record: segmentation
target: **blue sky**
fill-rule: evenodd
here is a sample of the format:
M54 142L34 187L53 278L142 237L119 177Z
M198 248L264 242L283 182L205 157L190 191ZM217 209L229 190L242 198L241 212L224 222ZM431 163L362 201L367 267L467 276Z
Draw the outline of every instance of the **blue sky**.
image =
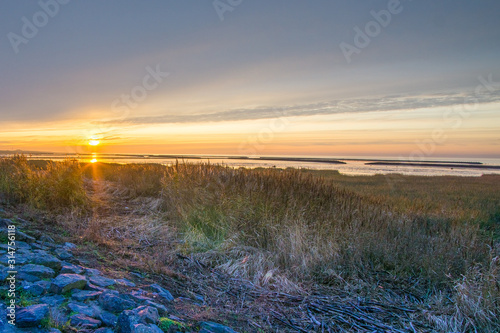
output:
M0 75L1 125L9 129L0 136L0 148L38 148L61 150L95 135L108 143L108 151L143 152L238 153L238 146L267 127L270 119L287 117L291 126L275 132L261 153L303 155L312 152L316 155L347 154L350 146L355 155L379 149L381 153L406 154L414 148L416 140L425 140L433 128L446 129L449 138L434 154L454 155L463 147L466 155L477 150L476 145L482 145L481 155L496 156L498 147L500 75L500 1L400 1L398 14L391 14L390 23L370 39L370 43L347 61L339 46L342 42L354 45L355 26L363 30L374 18L371 12L386 10L395 1L308 1L288 0L220 1L230 8L221 19L212 1L91 1L66 0L67 4L60 4L57 13L38 28L36 35L13 47L12 34L23 37L23 16L32 23L42 7L38 1L10 1L2 1L0 15ZM142 83L150 68L170 73L139 102L120 114L113 107L120 98ZM474 114L464 118L458 129L443 121L443 114L470 102L475 97ZM393 125L394 121L415 135L398 134ZM489 75L491 83L477 94L475 90ZM363 131L363 138L351 139L357 130ZM41 0L43 4L58 3L54 0ZM302 138L302 147L293 140ZM468 143L461 141L460 136L469 138Z

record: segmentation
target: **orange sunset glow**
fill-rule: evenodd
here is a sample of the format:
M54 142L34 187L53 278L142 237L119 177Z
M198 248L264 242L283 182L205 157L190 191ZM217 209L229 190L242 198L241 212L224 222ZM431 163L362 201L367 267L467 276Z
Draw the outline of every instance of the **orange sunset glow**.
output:
M273 11L263 16L257 4L247 4L220 17L211 5L156 4L156 11L136 3L118 7L122 14L146 11L136 23L122 22L113 5L94 3L101 13L112 13L110 20L83 27L79 25L81 4L75 3L65 7L68 11L26 45L7 40L2 65L2 106L0 150L9 151L23 150L75 154L90 152L140 154L206 154L346 157L351 156L394 156L406 158L417 153L428 158L451 157L498 157L500 141L500 68L498 62L498 21L485 12L480 21L450 15L446 24L433 30L435 19L428 15L418 16L419 3L401 5L390 24L364 46L354 27L370 23L372 10L384 10L385 5L337 4L323 2L310 8L298 2L288 6L272 4ZM17 6L10 17L30 16L24 11L37 10L37 4L25 7ZM5 29L14 33L21 28L16 23L4 20ZM108 25L117 27L117 35L105 37ZM470 32L462 35L455 29L456 25ZM71 47L77 40L83 53ZM482 39L469 37L477 30ZM432 46L416 47L424 40ZM198 22L196 29L186 22ZM183 19L172 16L177 10Z

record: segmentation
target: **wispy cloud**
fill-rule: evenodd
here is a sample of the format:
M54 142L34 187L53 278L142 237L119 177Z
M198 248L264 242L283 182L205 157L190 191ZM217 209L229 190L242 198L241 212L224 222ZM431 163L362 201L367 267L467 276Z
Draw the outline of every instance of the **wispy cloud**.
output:
M411 96L405 95L386 96L377 98L365 98L313 103L298 105L290 105L279 107L263 107L234 109L211 113L187 114L166 114L158 116L147 116L108 120L95 122L96 124L115 125L137 125L160 124L217 122L228 121L237 121L267 119L283 117L327 115L357 113L392 111L405 111L436 107L454 107L463 105L473 100L479 103L489 103L500 102L500 89L477 94L473 91L469 92L439 93L428 95L415 95Z

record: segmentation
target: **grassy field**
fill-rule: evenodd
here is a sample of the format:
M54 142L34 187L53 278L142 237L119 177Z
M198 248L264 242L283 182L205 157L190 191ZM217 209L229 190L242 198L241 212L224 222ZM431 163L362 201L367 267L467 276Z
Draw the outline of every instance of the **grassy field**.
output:
M0 201L4 204L22 206L26 210L58 215L57 221L91 241L109 243L118 242L129 246L146 241L151 255L170 251L194 257L204 264L256 285L295 294L306 293L313 289L343 290L356 295L375 297L381 293L397 290L401 301L411 299L415 306L427 309L421 319L438 331L492 332L498 329L500 312L500 239L500 176L488 175L480 177L424 177L393 175L361 176L343 176L334 171L263 169L233 169L214 165L179 163L170 167L155 165L80 164L74 161L54 162L30 162L23 155L0 160ZM108 224L102 222L103 207L110 207L109 196L134 204L149 216L156 216L154 225L148 218L128 224L124 219ZM173 238L179 240L167 248L164 243ZM155 265L165 265L160 260Z

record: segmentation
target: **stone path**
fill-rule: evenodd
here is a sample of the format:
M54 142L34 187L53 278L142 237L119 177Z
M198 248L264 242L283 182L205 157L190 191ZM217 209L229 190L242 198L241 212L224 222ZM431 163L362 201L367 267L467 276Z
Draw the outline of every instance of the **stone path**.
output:
M170 305L176 300L168 290L157 284L147 284L142 278L134 276L134 282L126 278L117 279L104 275L101 271L84 266L72 253L77 246L71 243L57 244L49 237L41 235L38 239L16 229L15 236L15 274L9 274L9 248L6 240L0 244L0 279L3 283L0 289L2 300L0 307L0 332L95 332L102 333L121 332L126 333L171 332L234 333L234 329L212 322L200 322L194 325L183 323L180 319L169 313ZM0 235L8 235L7 225L13 225L12 220L0 219ZM15 326L11 325L9 314L14 310L7 307L12 298L16 299L15 312ZM15 297L9 297L9 289L13 280L11 276L15 276Z

